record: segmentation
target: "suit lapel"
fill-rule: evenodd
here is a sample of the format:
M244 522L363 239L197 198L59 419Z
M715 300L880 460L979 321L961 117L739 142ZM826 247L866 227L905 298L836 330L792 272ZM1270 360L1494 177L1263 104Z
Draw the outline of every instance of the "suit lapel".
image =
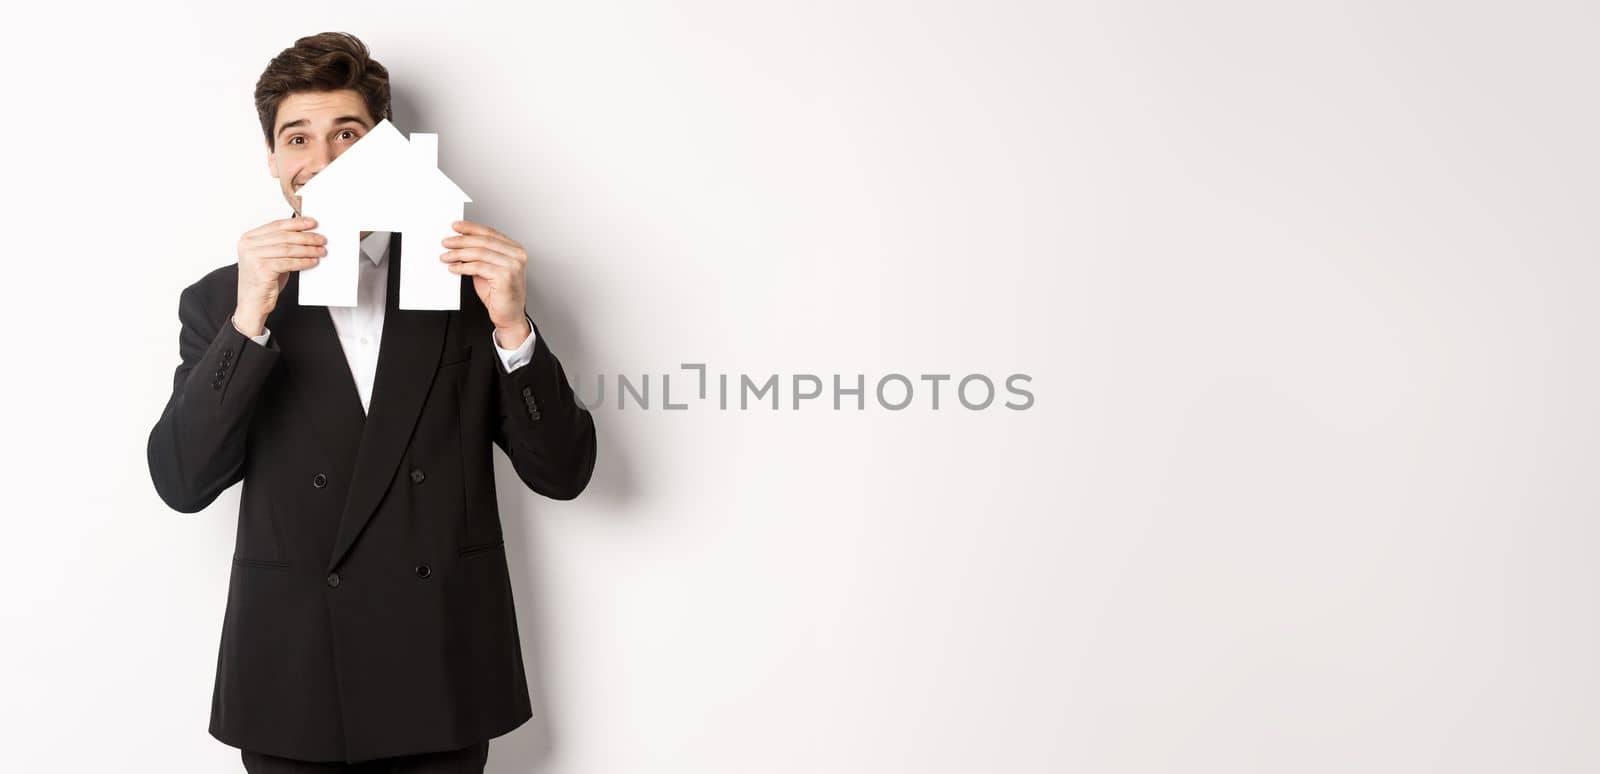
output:
M349 492L340 519L328 570L334 569L346 554L382 500L404 454L430 388L443 348L448 311L441 310L398 310L402 234L393 235L388 260L388 286L382 339L369 410L362 427ZM354 381L348 379L353 397Z
M365 418L353 377L326 306L302 307L298 301L298 271L292 275L268 324L290 375L289 380L305 420L324 447L338 480L349 482Z

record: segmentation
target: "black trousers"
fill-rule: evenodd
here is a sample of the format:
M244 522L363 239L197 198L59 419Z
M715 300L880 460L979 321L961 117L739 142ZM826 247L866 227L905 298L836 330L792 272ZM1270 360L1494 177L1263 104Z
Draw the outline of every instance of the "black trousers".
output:
M241 749L242 760L248 774L331 774L335 772L350 774L482 774L487 761L489 741L485 741L461 749L379 759L352 764L340 762L306 762Z

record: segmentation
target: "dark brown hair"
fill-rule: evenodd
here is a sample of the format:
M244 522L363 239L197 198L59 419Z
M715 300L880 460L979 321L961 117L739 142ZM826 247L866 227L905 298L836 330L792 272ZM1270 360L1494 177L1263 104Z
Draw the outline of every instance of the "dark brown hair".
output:
M269 62L256 84L254 101L268 146L275 150L274 126L280 102L291 94L299 92L318 92L352 89L361 95L373 120L392 119L388 71L370 55L367 47L353 35L337 32L327 32L298 39Z

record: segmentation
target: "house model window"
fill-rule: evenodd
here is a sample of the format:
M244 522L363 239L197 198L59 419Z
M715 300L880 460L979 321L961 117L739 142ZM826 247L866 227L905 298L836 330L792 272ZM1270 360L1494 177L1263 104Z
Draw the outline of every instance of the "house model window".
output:
M459 310L462 276L453 273L437 257L444 249L441 241L456 234L451 224L464 218L464 204L472 199L437 168L438 135L413 133L408 141L386 118L300 188L301 214L316 219L316 231L327 238L327 253L317 266L299 272L299 301L300 305L356 306L359 277L360 239L361 231L386 231L403 233L398 304L400 309Z

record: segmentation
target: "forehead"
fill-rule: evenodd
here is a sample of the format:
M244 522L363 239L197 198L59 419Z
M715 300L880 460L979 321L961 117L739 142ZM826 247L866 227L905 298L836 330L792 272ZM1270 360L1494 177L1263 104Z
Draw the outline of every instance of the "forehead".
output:
M287 123L303 120L313 126L330 124L341 116L356 116L364 118L370 127L373 123L364 101L358 92L350 89L324 92L296 92L285 97L278 105L275 130L280 129Z

